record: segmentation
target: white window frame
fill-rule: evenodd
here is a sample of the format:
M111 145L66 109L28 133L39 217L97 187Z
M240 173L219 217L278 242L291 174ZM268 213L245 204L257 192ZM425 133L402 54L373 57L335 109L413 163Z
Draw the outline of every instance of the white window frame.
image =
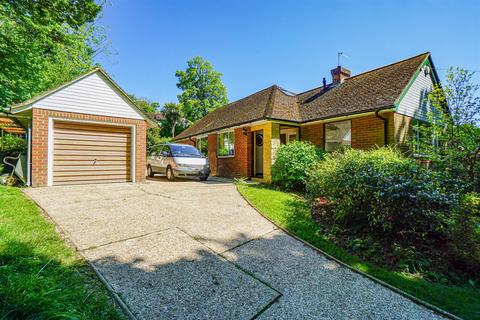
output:
M130 152L131 160L130 168L131 174L131 183L135 183L136 155L136 125L134 124L115 123L98 121L88 120L83 120L67 118L55 117L48 117L48 131L47 135L48 139L47 160L47 186L53 186L53 167L54 157L53 153L54 145L54 122L56 121L78 123L86 123L101 124L111 126L130 127L131 131L131 148Z
M328 125L342 122L349 123L350 127L350 143L349 145L342 143L339 144L344 145L348 147L351 147L352 139L352 123L350 118L349 120L345 120L335 121L329 122L324 124L324 148L326 152L332 152L336 150L327 150L327 141L328 143L327 137ZM333 141L334 140L330 141L333 142Z
M220 158L233 158L235 155L235 134L234 130L230 130L226 131L223 131L218 133L217 140L217 157ZM233 148L233 154L231 155L221 155L219 154L220 140L221 136L225 134L232 134L232 142L231 144Z

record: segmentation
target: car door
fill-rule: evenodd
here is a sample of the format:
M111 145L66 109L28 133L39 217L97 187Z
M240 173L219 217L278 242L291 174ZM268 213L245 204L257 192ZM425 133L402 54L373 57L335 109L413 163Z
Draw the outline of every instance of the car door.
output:
M168 145L165 145L160 152L159 157L159 166L162 171L166 171L166 169L170 161L171 155L170 149Z
M157 146L153 146L149 154L148 159L148 164L152 167L154 171L157 170L158 170L158 156L162 147L161 145Z

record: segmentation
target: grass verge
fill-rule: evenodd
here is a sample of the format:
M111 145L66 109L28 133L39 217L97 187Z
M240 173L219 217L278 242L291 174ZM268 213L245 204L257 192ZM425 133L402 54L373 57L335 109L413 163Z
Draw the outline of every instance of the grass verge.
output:
M251 185L239 184L236 189L263 214L283 228L316 247L340 260L354 268L373 276L420 299L465 319L480 319L480 291L473 288L438 284L404 273L391 271L373 264L365 262L328 241L320 233L319 228L312 218L309 206L306 200L295 194L274 190L258 185Z
M126 319L115 306L106 289L85 261L71 248L67 246L56 232L54 225L50 223L41 215L40 210L34 203L25 197L19 189L0 185L0 319Z

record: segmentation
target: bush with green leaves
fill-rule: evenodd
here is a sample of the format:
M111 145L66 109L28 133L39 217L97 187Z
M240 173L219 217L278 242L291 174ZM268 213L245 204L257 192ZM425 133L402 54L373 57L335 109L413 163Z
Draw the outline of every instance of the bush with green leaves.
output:
M309 142L293 141L287 144L281 145L276 152L275 161L272 167L272 182L279 187L289 190L299 190L304 188L307 171L323 157L324 152Z
M479 242L473 217L476 200L474 196L465 197L464 184L448 175L425 168L393 148L379 148L371 151L347 150L343 153L329 154L308 171L306 190L313 201L314 214L321 221L334 228L341 230L342 236L348 239L372 239L383 248L379 251L386 264L393 267L403 265L405 270L432 270L442 273L453 271L463 274L475 275L480 270L478 250ZM324 198L329 199L326 206ZM472 258L473 253L478 256Z
M334 220L345 225L366 226L374 233L402 236L414 232L420 234L424 232L442 229L442 223L458 202L458 193L454 191L456 187L455 181L445 181L445 177L438 173L424 169L413 160L404 156L392 148L380 148L371 151L347 150L343 153L335 153L328 155L309 172L307 180L307 191L313 197L328 197Z
M3 143L0 149L0 152L5 153L21 152L25 150L26 146L26 142L24 138L18 135L12 134L7 134L9 133L3 135Z

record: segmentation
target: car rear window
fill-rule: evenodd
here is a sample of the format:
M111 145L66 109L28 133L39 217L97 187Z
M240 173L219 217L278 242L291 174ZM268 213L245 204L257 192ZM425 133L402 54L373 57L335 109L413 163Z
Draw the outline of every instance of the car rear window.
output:
M192 146L188 145L170 145L171 152L174 157L203 157L199 150Z

